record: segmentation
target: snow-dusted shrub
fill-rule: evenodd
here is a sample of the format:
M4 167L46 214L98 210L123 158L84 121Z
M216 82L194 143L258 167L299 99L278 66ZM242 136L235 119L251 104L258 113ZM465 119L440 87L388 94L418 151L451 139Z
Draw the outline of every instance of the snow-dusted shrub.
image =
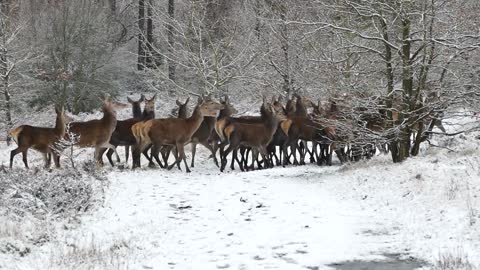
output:
M53 215L66 216L71 215L88 210L92 205L95 199L95 190L97 186L101 185L101 181L105 179L101 174L94 170L86 169L88 165L79 170L69 169L46 171L42 170L28 171L22 169L7 171L0 173L0 213L13 214L20 217L31 214L39 218L46 214Z
M96 202L103 200L103 187L106 183L106 177L96 170L92 170L91 164L85 164L78 169L56 169L51 171L41 170L31 170L17 169L0 171L0 253L14 253L22 256L28 253L33 246L39 246L55 237L53 221L68 223L75 217L91 208Z

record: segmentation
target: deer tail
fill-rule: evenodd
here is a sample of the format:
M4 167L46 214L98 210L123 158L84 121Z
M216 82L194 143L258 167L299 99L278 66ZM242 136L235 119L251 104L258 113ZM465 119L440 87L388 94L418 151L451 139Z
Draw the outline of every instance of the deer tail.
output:
M139 133L141 123L137 123L135 124L131 127L131 129L133 134L137 143L137 144L141 144L142 140L140 132Z
M8 135L18 144L18 138L23 129L23 126L19 126L19 127L12 129L8 131Z

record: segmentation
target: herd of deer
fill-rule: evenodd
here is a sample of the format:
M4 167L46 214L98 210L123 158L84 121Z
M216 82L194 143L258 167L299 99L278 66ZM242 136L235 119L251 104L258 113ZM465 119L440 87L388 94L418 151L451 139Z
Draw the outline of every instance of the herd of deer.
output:
M188 108L189 98L183 103L177 100L178 110L176 117L164 118L155 118L155 106L156 94L149 100L142 95L138 101L128 99L133 111L133 118L122 120L116 119L116 110L127 107L127 104L119 103L107 96L103 101L103 118L82 122L72 122L63 109L56 109L56 123L54 128L37 127L22 125L7 132L18 145L10 154L10 169L15 155L22 152L24 165L28 169L27 152L31 147L43 154L46 168L50 167L52 156L56 167L60 167L60 155L67 145L74 145L83 148L92 146L95 150L94 158L98 166L104 165L102 157L105 152L110 164L114 166L112 158L114 153L118 163L120 159L116 151L116 146L126 146L126 161L128 161L131 147L133 168L141 167L141 153L147 158L150 167L155 167L154 160L160 167L171 169L176 165L179 169L183 160L186 171L191 172L187 163L184 148L186 144L192 144L192 158L190 166L194 168L194 162L197 143L205 146L210 152L214 162L222 171L226 168L228 154L232 155L230 167L234 169L236 161L242 171L254 169L255 161L258 168L269 168L275 165L305 164L305 157L308 152L311 162L331 165L332 153L335 148L335 128L323 125L316 121L321 113L324 118L335 119L335 106L326 111L321 110L320 104L316 105L307 99L297 95L288 100L284 106L281 101L274 99L269 103L264 96L259 116L249 116L233 117L237 112L227 96L218 103L210 97L200 97L192 114L188 117ZM170 154L174 155L176 161L172 164L168 164ZM307 113L307 107L313 107L313 113ZM219 151L220 164L216 158ZM307 147L307 142L311 142L311 148ZM143 112L140 106L144 103Z

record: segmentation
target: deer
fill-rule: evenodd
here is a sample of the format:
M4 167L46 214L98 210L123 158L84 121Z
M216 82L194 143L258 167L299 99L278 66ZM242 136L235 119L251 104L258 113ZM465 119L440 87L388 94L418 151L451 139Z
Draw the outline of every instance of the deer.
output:
M269 161L267 147L277 129L279 123L282 119L283 114L276 112L274 107L270 104L263 103L264 111L264 117L260 123L242 123L234 121L226 126L223 131L224 135L229 142L229 146L224 152L221 158L221 164L220 171L223 172L227 162L226 158L229 153L242 145L253 148L261 154L265 164L265 169L272 166ZM243 164L239 161L237 156L232 156L239 162L241 171L244 171Z
M175 158L177 154L173 146L169 145L165 146L161 146L160 149L157 147L153 147L152 150L151 154L152 156L149 162L149 167L154 167L153 160L154 157L158 164L161 168L166 168L168 165L168 160L171 152L173 152L175 156ZM173 109L171 114L176 114L178 118L183 119L187 119L188 117L188 105L190 98L189 96L184 103L183 103L177 99L176 101L176 105L179 106L177 110ZM159 158L159 153L161 152L164 163L161 162Z
M213 146L209 142L210 138L214 132L216 120L216 115L214 116L205 116L203 121L200 126L192 136L191 141L191 154L192 152L191 166L193 169L195 160L196 148L197 144L201 144L210 151L214 162L217 167L219 166L214 150ZM207 100L211 99L211 95L204 98L208 99Z
M65 115L65 112L62 106L60 109L56 108L55 107L56 117L55 127L51 128L43 127L38 127L27 125L20 126L9 131L8 133L16 143L18 147L10 152L10 169L13 165L13 159L18 153L22 153L24 166L28 169L29 168L27 158L28 149L32 148L37 151L43 154L45 164L45 168L49 169L51 162L51 157L53 154L55 165L58 169L60 167L59 158L58 159L59 153L55 149L55 144L65 135L66 125L72 119Z
M132 104L132 108L134 113L137 117L132 118L124 120L117 120L116 126L114 131L111 136L110 140L110 144L114 146L115 148L120 145L125 146L126 150L126 161L128 161L128 155L129 147L136 143L135 137L134 137L131 129L133 125L139 122L155 118L155 109L156 93L151 99L147 99L142 95L138 101L134 101L127 97L128 102ZM112 156L115 151L109 148L106 155L112 167L115 165L112 160ZM143 113L141 110L140 107L140 102L145 102ZM106 147L100 151L100 157L107 149ZM148 156L145 151L144 155L148 158Z
M127 97L127 101L132 105L132 117L141 119L143 114L142 110L141 109L141 103L145 101L145 96L142 94L141 93L140 99L137 101L132 100L130 97ZM128 162L130 150L130 145L126 145L125 148L125 162ZM117 162L120 162L120 159L117 155ZM108 152L107 155L108 157Z
M273 165L273 158L275 158L276 164L276 166L281 165L281 161L283 153L282 145L288 140L288 130L284 130L282 127L283 120L279 124L275 133L273 136L272 140L267 147L269 154L270 161ZM273 100L272 104L274 107L276 111L283 111L284 115L288 114L286 109L281 102L280 98L276 99L278 100ZM276 147L279 146L279 150L280 150L279 156L277 156L276 151Z
M176 147L177 155L175 163L168 166L167 169L170 170L176 165L180 164L183 159L185 167L187 173L191 172L186 161L186 157L184 149L185 144L190 142L193 134L198 130L203 121L205 116L215 117L218 111L222 109L223 105L212 100L204 100L203 98L199 97L197 104L191 116L187 119L173 118L152 119L145 122L140 132L133 131L135 126L131 127L137 142L136 150L143 150L147 145L152 144L153 146L158 148L165 145L171 145ZM134 164L134 168L139 167L139 160Z
M217 120L215 129L218 139L220 143L216 149L220 149L220 156L222 157L224 152L224 148L229 142L226 137L224 133L224 129L230 124L234 122L249 124L263 123L265 116L265 109L266 99L267 98L263 97L263 102L260 110L261 116L251 116L231 117L230 115L236 113L236 109L234 113L226 109ZM232 151L231 169L234 170L234 164L236 160L239 164L242 163L248 170L249 166L247 165L248 153L250 148L247 146L241 145L236 149ZM236 157L239 150L241 154L241 161ZM230 104L227 96L225 101ZM253 158L251 167L253 167L253 163L255 160ZM258 167L260 165L258 158L257 160Z
M335 137L335 131L334 127L328 126L326 127L306 115L304 111L299 111L302 113L294 113L289 115L286 121L282 123L282 127L288 134L288 140L284 143L283 148L284 155L283 166L287 164L288 157L287 154L287 148L290 146L294 159L293 165L304 164L303 158L300 163L299 163L295 154L298 140L301 140L315 142L319 142L325 144L331 144ZM302 103L302 98L297 95L297 103ZM331 165L331 154L327 160L327 164ZM298 105L295 109L301 109ZM330 149L334 150L334 144Z
M128 107L128 105L121 103L115 101L108 96L107 95L103 101L102 110L104 115L101 119L97 119L84 122L71 122L69 125L69 130L71 134L66 134L65 139L70 141L70 135L73 135L79 138L77 142L71 142L75 145L81 148L92 147L96 148L94 156L97 166L103 166L102 153L101 149L109 148L116 152L115 146L110 143L110 138L116 127L117 122L116 115L116 109Z

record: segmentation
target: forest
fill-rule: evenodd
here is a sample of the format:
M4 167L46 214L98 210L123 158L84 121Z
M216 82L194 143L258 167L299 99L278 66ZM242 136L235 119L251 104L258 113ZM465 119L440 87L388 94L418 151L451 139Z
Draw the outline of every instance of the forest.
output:
M392 269L472 270L480 268L480 51L480 0L27 0L0 0L0 269L304 269Z

